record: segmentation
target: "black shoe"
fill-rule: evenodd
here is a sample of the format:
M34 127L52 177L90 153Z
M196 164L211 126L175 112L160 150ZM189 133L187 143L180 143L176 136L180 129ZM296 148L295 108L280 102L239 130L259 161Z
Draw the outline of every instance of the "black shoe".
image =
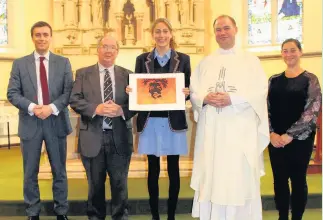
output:
M30 216L26 219L29 220L39 220L39 216Z
M57 215L57 220L68 220L68 217L65 215Z

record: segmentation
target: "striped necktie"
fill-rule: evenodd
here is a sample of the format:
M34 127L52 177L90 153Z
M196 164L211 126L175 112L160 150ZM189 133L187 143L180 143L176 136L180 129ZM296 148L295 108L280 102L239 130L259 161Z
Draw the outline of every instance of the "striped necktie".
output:
M104 82L104 102L106 102L110 100L113 100L113 94L112 81L108 69L105 69ZM108 125L110 128L112 125L112 118L106 116L105 115L104 120Z

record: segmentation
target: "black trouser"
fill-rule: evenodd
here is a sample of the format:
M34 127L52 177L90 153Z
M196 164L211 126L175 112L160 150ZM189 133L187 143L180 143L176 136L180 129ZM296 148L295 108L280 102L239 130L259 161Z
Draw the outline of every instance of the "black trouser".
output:
M116 150L112 131L105 131L103 135L102 147L99 153L96 157L90 158L82 156L82 161L86 171L89 186L87 206L87 214L90 220L104 220L106 217L105 188L106 175L109 175L111 194L111 214L112 220L128 220L128 188L127 184L129 167L131 155L120 155Z
M167 164L169 180L169 196L167 204L168 208L168 220L172 220L175 219L175 213L178 199L178 195L180 190L180 186L179 163L179 155L167 155ZM153 155L148 155L148 188L150 197L149 202L152 215L154 219L159 220L159 211L158 207L159 195L159 190L158 181L160 173L160 158Z
M274 179L274 186L276 207L279 212L280 220L288 220L288 216L291 199L292 220L301 220L304 212L307 201L308 190L307 186L306 175L308 165L313 149L314 138L311 137L306 140L294 140L283 148L276 148L269 144L269 152L270 158ZM291 187L292 193L290 193L289 182L289 178L291 181Z

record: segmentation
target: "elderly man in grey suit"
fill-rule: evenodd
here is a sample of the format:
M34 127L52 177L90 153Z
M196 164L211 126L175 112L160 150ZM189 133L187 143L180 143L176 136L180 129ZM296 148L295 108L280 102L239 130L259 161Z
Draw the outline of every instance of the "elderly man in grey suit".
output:
M98 55L98 63L94 65L80 69L76 71L76 78L70 99L70 105L75 111L81 115L79 138L79 142L78 147L81 154L81 158L86 171L89 186L87 214L90 220L103 220L106 216L105 191L105 183L108 172L110 179L111 197L111 214L113 220L128 220L128 197L127 182L130 160L133 149L132 138L132 127L129 119L133 116L128 107L128 96L125 91L128 81L130 71L120 66L114 65L119 49L116 39L110 36L105 36L99 40L97 49Z
M24 177L24 201L26 205L26 211L29 220L38 220L41 208L38 181L39 164L43 140L45 143L53 176L53 185L54 211L57 215L57 220L67 220L66 214L68 210L67 193L66 154L66 136L72 132L67 106L73 83L71 67L70 63L68 59L49 52L49 47L52 37L52 28L48 23L40 21L34 24L31 29L31 36L36 50L31 54L18 59L13 62L7 93L7 98L13 105L19 109L19 123L18 134L20 138L23 159Z

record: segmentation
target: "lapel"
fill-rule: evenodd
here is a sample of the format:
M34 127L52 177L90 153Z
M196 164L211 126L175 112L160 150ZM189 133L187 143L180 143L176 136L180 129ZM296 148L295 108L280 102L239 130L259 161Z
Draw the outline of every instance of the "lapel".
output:
M178 53L174 50L172 48L171 53L170 62L169 73L174 73L178 71L179 64L180 62ZM146 58L146 60L145 65L147 73L153 73L154 71L154 51L155 49L151 51Z
M53 91L50 90L53 88L55 88L56 87L52 85L55 83L55 77L56 73L55 75L56 65L56 58L55 54L54 54L50 52L49 53L48 70L48 88L50 98L52 93L53 95ZM52 100L51 98L50 100Z
M27 57L28 62L27 63L27 69L33 85L37 95L37 82L36 69L34 53L33 53L28 56Z
M119 67L120 66L114 65L114 71L115 87L115 95L114 93L115 99L115 103L119 103L119 97L122 93L123 94L121 90L124 89L125 91L124 85L122 85L122 80L123 82L121 70Z
M51 91L51 86L55 81L55 77L56 73L55 75L56 65L56 58L54 54L50 52L49 56L48 71L48 80L49 94L54 94Z
M99 69L98 64L94 65L93 66L89 71L89 72L85 74L89 74L89 76L88 78L91 85L91 87L89 87L93 89L93 99L95 103L101 103L103 102L101 92Z
M148 55L146 58L145 65L147 74L148 73L153 73L154 71L154 50L152 50Z
M174 50L172 48L171 53L170 62L169 73L176 73L178 71L178 67L180 62L178 53Z

